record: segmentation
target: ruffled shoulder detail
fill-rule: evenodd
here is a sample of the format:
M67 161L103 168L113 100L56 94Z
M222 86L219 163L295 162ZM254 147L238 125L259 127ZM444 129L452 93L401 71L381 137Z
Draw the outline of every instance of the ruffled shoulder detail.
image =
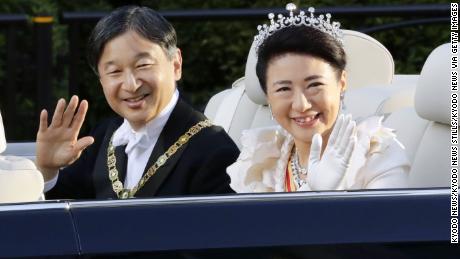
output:
M358 123L357 128L357 133L358 145L366 150L367 155L377 152L381 152L387 148L394 140L401 146L403 145L396 140L396 135L392 129L383 126L382 123L383 117L379 116L372 116Z
M280 130L280 134L284 137L283 142L281 148L281 154L279 159L278 159L275 171L273 175L275 184L275 192L284 192L285 190L285 172L289 158L292 149L294 144L294 140L292 135L288 133L285 129L281 128Z
M397 167L403 167L407 168L410 164L406 154L403 152L404 146L396 139L396 135L393 130L382 125L383 117L377 116L372 116L358 123L357 128L357 142L351 160L350 167L348 171L347 184L343 188L365 188L367 184L384 172Z
M282 154L281 149L286 136L283 130L278 126L272 126L274 127L258 128L243 131L241 139L242 148L239 156L236 162L231 165L227 168L227 172L231 179L230 187L238 193L247 192L274 192L276 183L274 176L277 166L278 161Z

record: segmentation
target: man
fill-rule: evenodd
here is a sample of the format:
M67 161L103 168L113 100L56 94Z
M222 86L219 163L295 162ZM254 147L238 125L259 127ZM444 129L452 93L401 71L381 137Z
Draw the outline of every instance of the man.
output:
M50 126L47 122L47 110L42 110L40 117L40 125L37 135L37 166L47 182L47 198L121 198L197 194L209 194L231 192L226 167L236 160L239 150L222 128L211 125L202 114L196 111L182 100L175 84L181 78L182 60L180 51L176 46L176 34L174 29L160 14L146 7L127 6L117 9L98 22L90 36L89 45L89 61L93 69L99 77L107 102L120 117L105 121L95 128L89 136L78 139L78 134L83 123L89 104L84 99L79 105L78 96L73 96L68 104L62 99L58 101Z

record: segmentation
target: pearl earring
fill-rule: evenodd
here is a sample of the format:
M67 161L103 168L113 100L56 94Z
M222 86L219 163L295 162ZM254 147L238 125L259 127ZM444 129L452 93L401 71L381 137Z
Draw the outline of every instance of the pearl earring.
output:
M344 91L340 93L340 110L342 111L346 110L346 107L344 101L345 93Z
M274 118L271 106L269 103L268 106L270 112L271 120L274 120Z

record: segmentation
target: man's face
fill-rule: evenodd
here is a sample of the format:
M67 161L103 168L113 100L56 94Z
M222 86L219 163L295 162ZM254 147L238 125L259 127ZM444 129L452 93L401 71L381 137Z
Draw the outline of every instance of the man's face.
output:
M111 108L118 114L128 120L130 124L134 129L138 129L142 127L148 122L155 118L170 101L175 90L175 82L181 78L182 57L179 50L174 54L172 58L168 58L164 50L157 44L141 36L137 33L133 31L128 31L107 42L104 47L101 57L98 64L98 70L103 91L107 101Z

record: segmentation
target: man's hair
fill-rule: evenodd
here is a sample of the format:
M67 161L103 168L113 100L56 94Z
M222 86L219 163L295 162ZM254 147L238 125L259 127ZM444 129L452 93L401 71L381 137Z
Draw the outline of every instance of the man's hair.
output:
M261 45L258 50L258 58L256 66L256 73L261 86L265 93L267 92L266 79L267 68L270 62L275 58L290 53L294 54L309 55L323 60L331 65L337 72L338 79L346 65L346 54L341 44L335 39L329 35L314 28L306 26L292 26L279 30L267 38Z
M162 48L169 59L172 59L176 50L177 38L175 30L171 24L161 15L157 12L147 7L131 6L123 6L115 10L100 20L93 29L88 42L88 52L87 57L90 65L94 72L98 75L98 71L97 67L106 43L116 37L128 31L133 31L137 33L141 36L157 44Z

